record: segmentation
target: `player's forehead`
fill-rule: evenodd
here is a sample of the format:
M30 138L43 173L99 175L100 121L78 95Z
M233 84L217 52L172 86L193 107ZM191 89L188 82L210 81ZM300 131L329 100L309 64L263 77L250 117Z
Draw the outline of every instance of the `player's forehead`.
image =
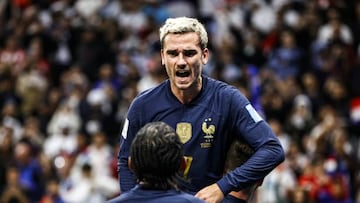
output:
M163 49L166 50L199 50L201 49L200 42L200 38L197 33L193 32L189 32L185 33L170 33L165 36L164 41Z

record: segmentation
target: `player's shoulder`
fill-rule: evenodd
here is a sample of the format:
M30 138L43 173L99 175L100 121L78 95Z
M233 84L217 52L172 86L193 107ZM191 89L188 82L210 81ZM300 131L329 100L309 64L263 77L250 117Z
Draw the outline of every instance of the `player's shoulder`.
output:
M234 86L227 83L223 81L217 80L213 78L206 76L204 76L204 80L205 88L207 92L207 94L219 94L217 95L222 97L220 98L227 99L231 99L234 97L236 97L238 99L242 99L246 100L245 96L244 95L239 89Z
M194 196L181 191L171 190L166 191L148 190L143 190L138 187L136 187L131 190L122 194L116 198L113 199L106 202L107 203L120 203L125 202L138 203L142 202L153 203L169 203L167 202L176 203L203 203L205 202L195 197Z
M152 102L161 100L161 98L165 97L166 92L169 87L168 86L169 84L168 80L166 80L158 85L158 86L150 88L142 92L141 92L134 98L133 103L133 104L142 105L152 103Z
M178 194L172 197L171 198L171 202L174 203L204 203L204 201L195 197L194 196L184 192L179 192Z

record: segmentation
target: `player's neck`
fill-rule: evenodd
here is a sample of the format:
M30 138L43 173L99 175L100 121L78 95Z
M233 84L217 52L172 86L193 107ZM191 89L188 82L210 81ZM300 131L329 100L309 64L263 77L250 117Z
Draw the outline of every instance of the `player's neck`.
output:
M188 104L196 98L196 97L200 92L202 88L202 77L199 77L198 82L194 83L193 86L192 86L187 89L182 90L182 89L175 88L171 88L173 93L178 100L183 104Z

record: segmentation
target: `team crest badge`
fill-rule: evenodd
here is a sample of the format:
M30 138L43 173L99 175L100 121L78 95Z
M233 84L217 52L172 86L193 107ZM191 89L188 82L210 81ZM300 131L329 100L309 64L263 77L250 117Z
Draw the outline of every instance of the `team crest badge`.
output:
M187 123L183 122L184 123L178 123L176 127L176 133L177 133L179 137L181 142L184 144L190 140L192 136L192 128L191 123Z

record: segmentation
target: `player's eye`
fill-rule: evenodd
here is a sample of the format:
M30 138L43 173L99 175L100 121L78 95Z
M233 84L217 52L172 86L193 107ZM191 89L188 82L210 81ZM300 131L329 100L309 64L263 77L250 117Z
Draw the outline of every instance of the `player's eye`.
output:
M178 51L174 50L169 50L168 49L167 54L173 57L177 56L179 54Z
M193 56L197 54L197 51L195 50L186 50L183 52L184 56L189 57Z

